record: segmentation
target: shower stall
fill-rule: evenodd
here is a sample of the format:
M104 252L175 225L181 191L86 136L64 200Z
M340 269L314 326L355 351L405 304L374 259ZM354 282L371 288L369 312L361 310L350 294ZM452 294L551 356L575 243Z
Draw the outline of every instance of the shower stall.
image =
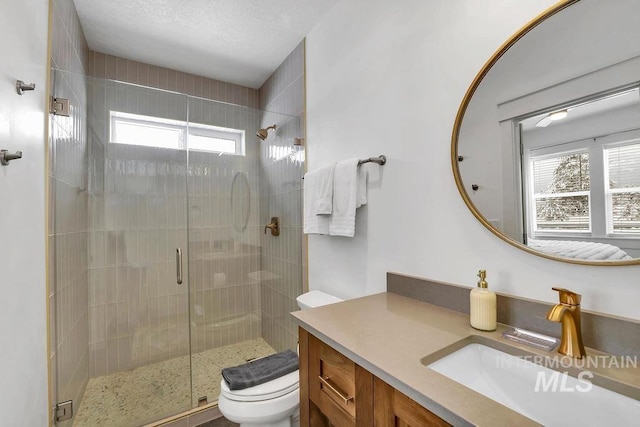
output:
M297 309L295 298L303 289L302 186L305 150L292 142L302 136L301 117L289 116L162 90L57 70L52 70L52 95L70 100L69 116L51 115L49 168L50 208L50 325L53 390L57 402L73 401L74 417L60 425L93 426L139 426L216 400L219 393L220 369L296 346L296 329L288 313ZM279 217L280 236L265 232L272 217ZM277 124L262 141L255 132Z

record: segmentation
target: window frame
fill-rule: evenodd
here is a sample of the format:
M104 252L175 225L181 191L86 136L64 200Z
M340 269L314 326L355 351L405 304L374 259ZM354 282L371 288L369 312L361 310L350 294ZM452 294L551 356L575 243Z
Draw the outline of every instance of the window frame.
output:
M613 216L613 194L640 193L640 186L621 188L610 188L610 174L608 163L608 150L623 147L635 145L640 145L640 129L632 131L622 132L620 136L625 138L615 138L618 134L602 138L604 140L603 145L604 181L606 216L606 232L608 237L621 237L619 238L629 237L638 238L640 231L627 233L614 231Z
M524 218L526 235L530 238L577 237L583 237L617 239L638 238L638 233L622 233L613 231L612 203L611 194L633 192L634 187L630 189L609 189L609 176L606 150L617 147L640 144L640 129L636 129L613 133L609 135L570 142L543 146L530 147L524 142L522 150L522 184L525 213ZM589 231L549 230L537 230L536 225L536 216L533 174L533 159L556 157L569 154L574 154L585 151L589 154L589 164L590 189L588 193L590 226ZM585 192L576 192L572 195L580 195ZM594 208L600 206L600 211Z
M526 219L527 235L536 238L544 236L591 236L593 231L593 221L591 185L589 191L579 191L559 193L535 193L534 186L534 161L583 153L587 153L591 167L591 153L588 147L570 144L575 146L571 149L565 149L565 147L556 146L525 150L526 156L526 172L524 178L526 188L525 194L526 202ZM562 198L576 196L586 196L589 204L588 230L566 230L538 229L537 208L536 203L538 199ZM591 168L590 169L590 184L591 182Z
M110 110L109 113L109 143L154 148L174 149L177 150L181 149L184 144L185 134L185 129L184 122L168 119L163 119L151 116L147 116L122 112ZM126 142L122 142L118 141L117 130L117 123L124 123L142 126L167 129L178 130L180 135L177 146L173 147L164 147Z
M111 110L109 112L109 143L143 147L204 152L221 155L222 154L244 156L246 143L245 130L189 122L177 120ZM179 131L179 140L175 146L167 147L118 141L117 128L117 123L125 123L142 126L175 130ZM201 147L194 148L190 147L189 137L192 136L232 141L234 142L234 151L214 149L205 149Z
M216 126L192 123L188 125L187 142L187 146L190 151L196 151L218 153L245 156L245 131L240 129L227 128ZM235 142L235 152L212 150L204 150L200 148L194 148L189 145L189 137L190 135L215 139L230 140Z

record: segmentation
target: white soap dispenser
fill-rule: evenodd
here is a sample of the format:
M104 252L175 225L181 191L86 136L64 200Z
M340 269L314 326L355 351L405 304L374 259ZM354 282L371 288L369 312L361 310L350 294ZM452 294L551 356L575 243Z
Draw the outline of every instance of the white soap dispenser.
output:
M497 311L496 294L488 289L488 284L486 280L486 270L480 270L478 274L479 279L477 288L473 288L470 293L470 323L473 328L485 331L492 331L496 330L497 324Z

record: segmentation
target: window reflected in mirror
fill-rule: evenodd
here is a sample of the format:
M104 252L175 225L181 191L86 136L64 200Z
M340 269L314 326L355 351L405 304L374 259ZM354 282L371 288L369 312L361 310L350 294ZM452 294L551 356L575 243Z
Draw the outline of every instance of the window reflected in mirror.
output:
M640 111L639 88L632 88L574 104L559 110L561 114L550 111L517 122L521 156L523 220L523 243L550 251L549 240L571 241L584 240L617 246L617 239L640 237L640 129L633 129L639 124L626 118ZM630 259L629 254L622 249L612 251L610 247L605 247L619 259ZM590 136L585 138L585 121L590 125ZM590 250L594 251L598 245L591 245ZM556 247L567 246L557 242Z

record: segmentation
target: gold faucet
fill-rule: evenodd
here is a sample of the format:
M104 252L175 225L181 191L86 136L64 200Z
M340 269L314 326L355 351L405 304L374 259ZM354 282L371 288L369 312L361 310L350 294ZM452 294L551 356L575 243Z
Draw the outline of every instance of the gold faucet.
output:
M553 287L552 289L559 292L560 303L553 306L547 314L547 319L556 322L561 322L562 326L562 331L561 342L557 352L565 355L579 359L583 358L586 354L581 335L581 316L580 307L581 295L566 289Z

